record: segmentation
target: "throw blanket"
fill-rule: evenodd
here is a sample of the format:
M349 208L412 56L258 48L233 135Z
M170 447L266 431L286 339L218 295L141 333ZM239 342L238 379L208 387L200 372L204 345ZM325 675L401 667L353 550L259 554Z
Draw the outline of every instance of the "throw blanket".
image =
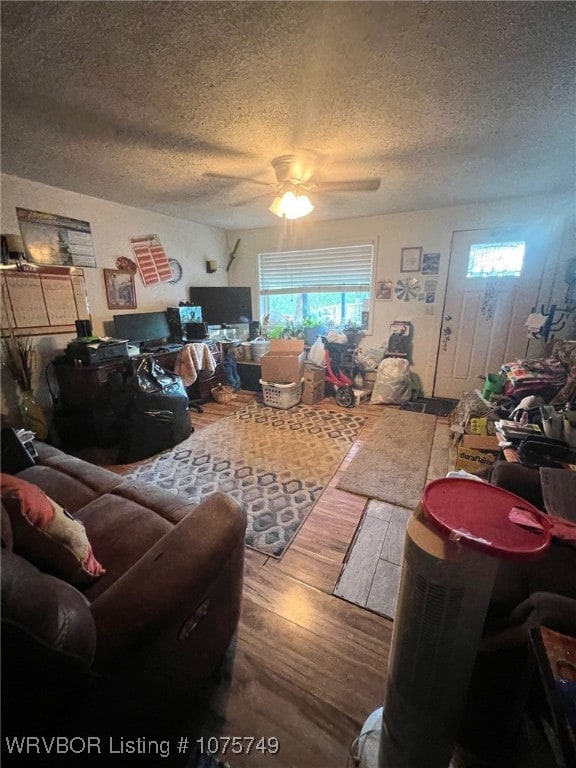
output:
M558 360L552 358L540 359L521 359L504 364L500 372L507 376L507 382L505 388L506 396L515 395L521 392L533 394L547 388L559 389L565 384L567 377L566 367Z
M184 386L189 387L197 380L199 371L215 372L216 364L214 358L207 345L201 342L186 344L177 355L174 367L174 372L182 378Z

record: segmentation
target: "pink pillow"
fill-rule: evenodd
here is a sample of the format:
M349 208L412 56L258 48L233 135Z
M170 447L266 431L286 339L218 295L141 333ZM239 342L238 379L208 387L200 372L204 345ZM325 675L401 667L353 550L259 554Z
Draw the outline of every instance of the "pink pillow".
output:
M15 476L1 473L0 480L2 503L10 519L13 538L13 550L27 559L41 570L60 578L75 586L85 586L91 583L106 571L95 558L84 527L81 522L75 520L57 503L49 497L38 487Z

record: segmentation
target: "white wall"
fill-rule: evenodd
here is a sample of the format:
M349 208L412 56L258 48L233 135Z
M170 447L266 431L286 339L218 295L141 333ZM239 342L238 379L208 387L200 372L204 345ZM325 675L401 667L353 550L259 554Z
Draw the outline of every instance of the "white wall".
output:
M492 203L326 222L316 222L312 216L292 223L292 232L288 243L284 242L283 224L265 229L230 232L230 242L241 239L236 259L230 272L230 282L234 285L248 285L252 287L255 317L259 316L258 297L258 253L277 250L322 247L358 242L374 241L378 250L374 281L393 280L412 275L400 273L401 247L422 246L424 252L440 252L441 260L436 301L432 308L421 301L375 301L371 309L371 335L366 337L366 344L379 346L389 338L389 325L395 320L412 321L414 329L412 370L419 376L426 396L432 394L452 236L453 231L510 226L539 222L548 233L545 274L538 303L548 304L552 298L561 306L566 289L562 279L564 262L571 256L574 239L574 208L572 195L559 195L553 197L512 199ZM531 352L538 353L541 345L531 342ZM526 306L527 317L532 307Z
M216 286L229 284L225 269L228 258L228 248L225 231L213 227L188 222L147 211L141 210L2 174L0 178L2 198L0 228L1 234L19 234L15 208L20 207L76 218L90 222L97 267L84 269L94 334L100 335L105 332L104 321L112 321L112 315L118 311L108 310L102 268L115 269L118 255L133 258L128 238L148 234L157 234L169 258L175 258L183 265L183 279L176 284L164 283L146 287L136 274L137 311L154 311L166 309L188 299L188 289L191 285ZM75 334L59 334L50 336L39 336L34 338L37 351L36 391L41 402L47 409L51 405L44 374L47 363L63 351ZM3 413L15 414L15 392L9 375L3 371L2 380L1 407ZM205 264L206 259L217 260L219 267L215 273L207 274Z

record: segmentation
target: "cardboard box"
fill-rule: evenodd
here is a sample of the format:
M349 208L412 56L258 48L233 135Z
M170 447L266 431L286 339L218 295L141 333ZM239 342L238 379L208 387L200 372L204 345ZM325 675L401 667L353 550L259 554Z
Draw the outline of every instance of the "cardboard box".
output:
M377 371L364 371L364 387L367 392L372 392L374 388L376 381L377 375Z
M270 349L261 359L261 377L263 381L274 383L289 383L301 381L304 371L304 361L305 357L304 346L304 341L299 339L270 340Z
M320 368L313 365L309 363L305 363L304 368L304 383L316 384L320 382L324 383L326 373L326 369L322 367Z
M301 402L305 404L312 405L320 401L324 398L324 389L325 385L324 381L314 383L308 382L305 380L302 391Z
M500 450L497 437L490 436L464 435L459 443L457 447L457 454L455 466L456 470L462 469L472 474L477 474L492 464L498 457Z

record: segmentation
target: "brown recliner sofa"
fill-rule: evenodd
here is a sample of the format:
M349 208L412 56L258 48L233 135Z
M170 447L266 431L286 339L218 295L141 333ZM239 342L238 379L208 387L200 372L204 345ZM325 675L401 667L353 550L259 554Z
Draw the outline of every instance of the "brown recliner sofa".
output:
M58 733L111 731L164 734L185 727L200 693L224 657L236 632L241 602L246 520L245 513L232 498L217 492L196 506L181 496L133 481L68 455L51 446L37 443L38 461L16 475L36 485L83 524L97 559L107 572L81 592L60 579L47 575L10 549L10 522L3 513L2 584L2 702L3 734Z

